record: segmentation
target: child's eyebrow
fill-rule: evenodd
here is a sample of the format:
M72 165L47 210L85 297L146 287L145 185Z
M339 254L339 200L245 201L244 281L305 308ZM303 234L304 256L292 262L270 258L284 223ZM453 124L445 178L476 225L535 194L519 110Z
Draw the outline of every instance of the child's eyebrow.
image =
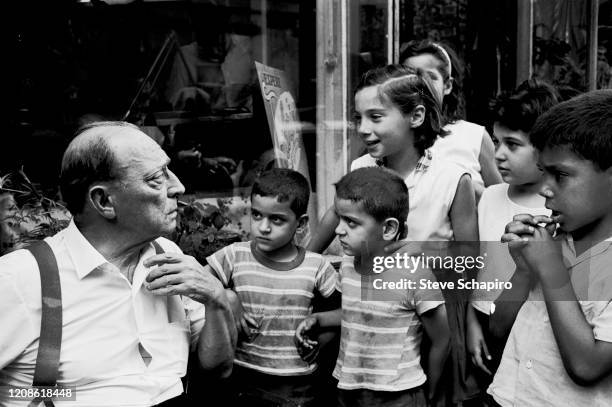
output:
M569 170L566 168L561 164L556 163L558 164L554 164L546 165L540 164L543 169L548 172L566 172Z
M347 215L342 215L338 214L339 217L344 220L349 220L353 222L358 222L358 219Z
M259 213L268 217L273 217L286 218L288 214L284 213L267 212L260 209L251 207L251 212L255 212Z

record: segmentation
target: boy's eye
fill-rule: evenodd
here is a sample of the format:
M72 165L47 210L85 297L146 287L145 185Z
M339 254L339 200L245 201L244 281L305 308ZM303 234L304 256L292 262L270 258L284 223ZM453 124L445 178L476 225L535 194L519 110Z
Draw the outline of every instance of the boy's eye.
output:
M251 211L251 216L252 218L257 220L261 219L262 215L259 212L255 211Z
M345 221L348 227L353 228L357 226L358 224L354 221L350 219L345 219Z
M277 217L272 217L269 219L273 222L272 223L279 225L283 223L285 221L281 218Z

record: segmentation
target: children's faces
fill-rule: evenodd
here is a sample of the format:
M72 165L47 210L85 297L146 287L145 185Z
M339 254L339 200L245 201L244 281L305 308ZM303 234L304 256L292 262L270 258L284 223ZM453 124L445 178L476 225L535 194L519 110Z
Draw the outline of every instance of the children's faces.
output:
M413 145L413 137L410 117L405 115L395 106L389 102L381 100L378 90L379 86L371 86L359 90L355 96L355 117L358 133L365 144L368 152L373 158L380 159L398 153L406 149L406 145Z
M293 237L299 227L304 227L306 220L306 214L298 218L291 208L291 201L279 202L276 197L262 196L255 194L251 200L251 235L255 242L257 249L275 260L284 260L285 255L290 256L293 252Z
M546 148L539 154L539 164L544 171L543 184L541 193L546 199L546 208L551 209L553 220L558 223L563 230L572 233L576 239L585 239L600 240L609 237L612 226L612 168L602 171L592 162L578 156L566 147Z
M378 221L373 217L364 211L362 203L336 197L334 203L335 211L339 218L339 223L335 230L345 254L351 256L359 256L362 247L362 243L369 241L393 240L398 235L399 223L396 218L389 218L381 222Z
M445 81L442 72L440 70L442 63L437 57L429 53L425 53L407 58L403 63L403 65L415 69L422 69L428 76L433 85L434 90L439 103L442 103L444 96L450 94L452 87L452 77Z
M350 200L335 198L335 210L340 220L335 232L339 239L341 245L345 254L351 256L359 256L363 242L382 239L383 228L382 224L364 211L361 203L357 203Z
M511 185L523 185L536 183L540 181L542 176L542 172L537 165L537 151L530 142L527 133L519 130L515 131L503 126L496 122L494 125L494 132L492 136L495 146L495 157L498 169L503 179L503 181Z

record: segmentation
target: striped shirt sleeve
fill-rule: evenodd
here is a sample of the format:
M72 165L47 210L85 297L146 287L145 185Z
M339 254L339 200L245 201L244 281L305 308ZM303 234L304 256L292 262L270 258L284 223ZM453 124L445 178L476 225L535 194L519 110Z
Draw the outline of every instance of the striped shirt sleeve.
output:
M210 266L215 272L217 276L225 288L229 288L234 266L236 259L234 248L234 244L232 244L223 248L206 258L207 261Z
M442 291L438 288L424 288L418 283L422 280L435 282L438 281L430 269L421 268L416 273L417 289L412 291L413 296L412 301L418 315L421 315L445 303Z
M336 270L333 267L328 261L322 258L321 265L316 275L315 286L318 291L322 296L326 298L333 294L334 291L337 290L337 281L338 279Z

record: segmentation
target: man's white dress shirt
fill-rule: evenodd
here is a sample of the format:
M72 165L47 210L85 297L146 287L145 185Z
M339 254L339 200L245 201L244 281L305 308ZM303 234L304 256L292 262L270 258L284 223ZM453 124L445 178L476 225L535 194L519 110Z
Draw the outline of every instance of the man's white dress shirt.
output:
M148 269L143 266L143 261L156 254L152 244L142 250L131 284L118 268L106 261L81 234L72 221L68 227L54 236L46 239L56 256L60 275L63 309L62 343L58 381L59 385L76 386L76 401L55 402L55 406L149 406L179 395L182 391L181 377L185 375L190 344L195 346L205 321L204 306L187 298L176 296L154 296L143 285ZM0 258L0 386L31 386L33 378L40 331L41 307L41 292L38 265L29 251L19 250ZM156 240L166 252L181 252L177 245L166 239L160 238ZM24 401L19 402L0 397L0 406L27 405Z

